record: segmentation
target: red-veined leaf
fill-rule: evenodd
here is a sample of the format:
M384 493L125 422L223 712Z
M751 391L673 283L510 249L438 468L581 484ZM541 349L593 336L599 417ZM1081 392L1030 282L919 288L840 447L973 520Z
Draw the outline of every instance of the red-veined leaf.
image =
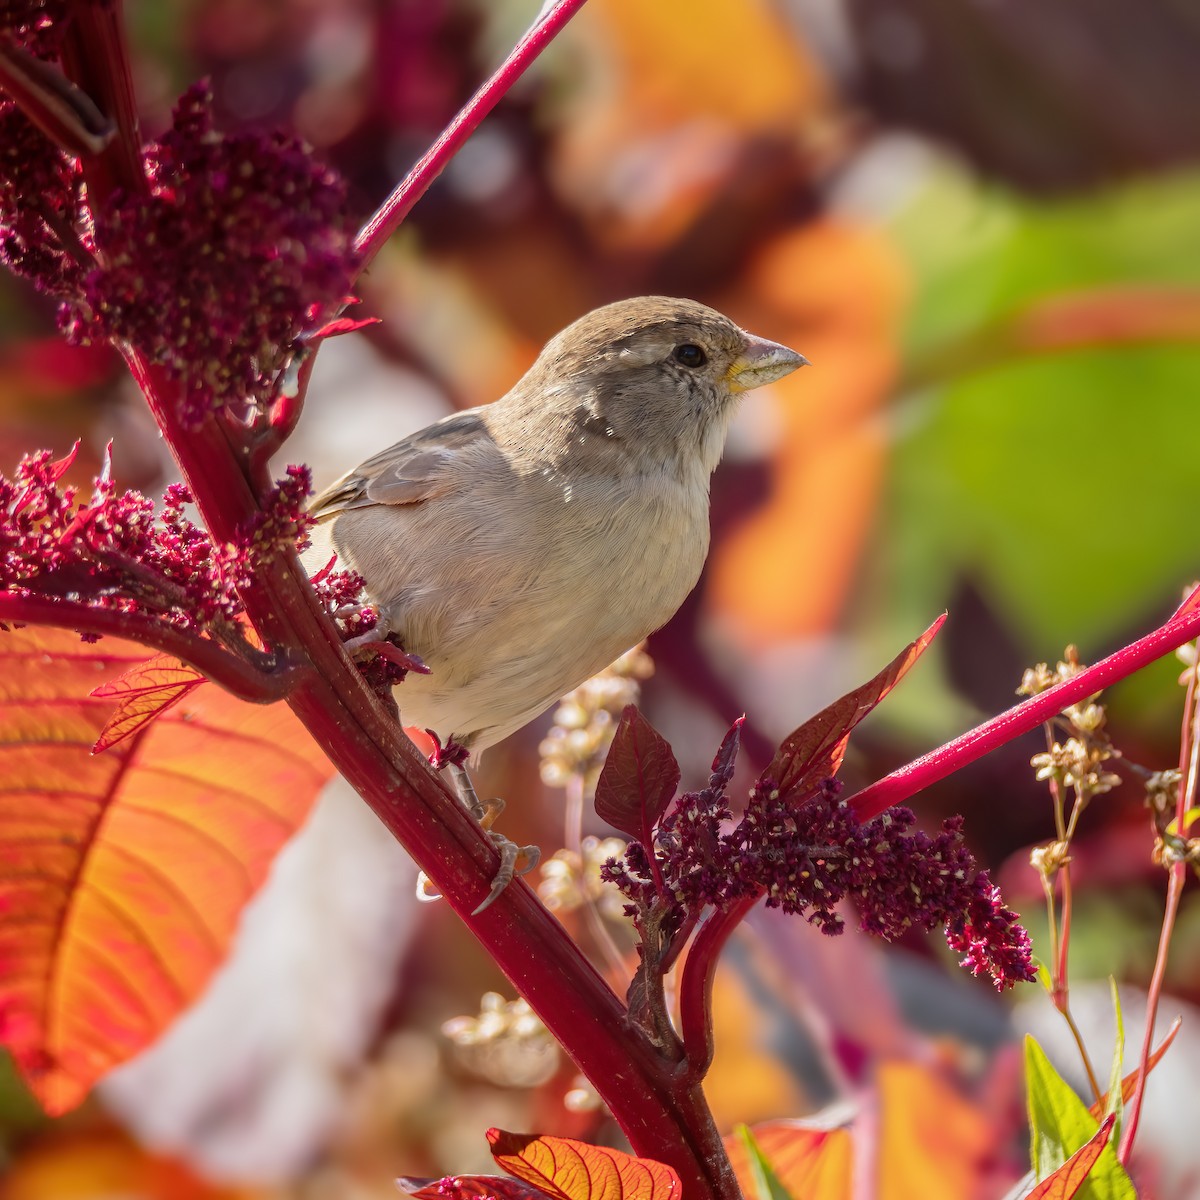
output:
M204 675L169 655L159 654L146 661L135 665L113 680L93 689L90 694L92 698L117 700L117 705L92 749L96 754L120 743L206 681Z
M603 820L647 845L651 844L651 832L673 797L680 778L680 769L669 744L634 705L627 705L623 712L596 787L595 804L596 812Z
M513 1134L490 1128L487 1135L494 1159L506 1171L543 1191L556 1200L680 1200L682 1193L681 1180L673 1169L653 1160L638 1158L619 1151L560 1137Z
M783 795L807 793L816 789L823 780L836 774L841 765L850 733L899 682L930 644L945 620L945 613L872 679L819 712L785 738L761 779L771 781Z
M1101 1124L1095 1135L1077 1151L1061 1166L1028 1193L1026 1200L1071 1200L1083 1185L1109 1139L1115 1122L1115 1115L1110 1115Z
M28 627L0 636L0 1036L46 1110L56 1114L76 1105L99 1076L149 1043L196 997L224 957L241 908L260 885L276 852L298 826L332 768L285 705L255 706L234 699L215 686L201 689L103 755L90 751L113 713L114 701L88 696L96 684L146 661L146 648L113 638L87 645L71 632Z

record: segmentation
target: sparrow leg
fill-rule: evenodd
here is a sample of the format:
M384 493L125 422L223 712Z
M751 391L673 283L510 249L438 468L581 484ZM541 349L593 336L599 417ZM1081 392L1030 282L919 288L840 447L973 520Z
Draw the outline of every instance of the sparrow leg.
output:
M477 915L491 905L517 874L524 875L533 869L540 859L540 849L535 845L520 846L504 835L491 828L506 806L502 798L495 797L480 801L467 772L460 763L450 762L449 766L461 801L487 834L496 847L501 859L500 867L493 879L489 893L471 915Z

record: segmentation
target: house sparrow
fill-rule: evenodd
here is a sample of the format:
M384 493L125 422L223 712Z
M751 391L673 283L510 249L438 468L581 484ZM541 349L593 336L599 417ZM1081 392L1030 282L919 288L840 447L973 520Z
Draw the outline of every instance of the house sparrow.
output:
M779 379L807 362L799 353L746 333L722 314L691 300L640 296L595 309L552 338L513 389L494 403L443 418L365 461L318 496L309 507L318 524L306 560L314 570L336 552L340 566L358 571L380 616L377 638L392 633L431 668L428 676L412 673L395 692L404 724L424 728L475 753L505 738L671 618L699 578L709 545L709 485L739 393Z

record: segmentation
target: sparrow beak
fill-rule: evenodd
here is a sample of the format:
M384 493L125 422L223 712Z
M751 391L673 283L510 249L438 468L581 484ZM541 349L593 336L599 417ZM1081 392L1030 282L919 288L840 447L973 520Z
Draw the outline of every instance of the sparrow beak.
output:
M738 394L778 380L798 368L810 364L804 356L780 344L747 334L745 338L746 348L727 370L725 378L731 392Z

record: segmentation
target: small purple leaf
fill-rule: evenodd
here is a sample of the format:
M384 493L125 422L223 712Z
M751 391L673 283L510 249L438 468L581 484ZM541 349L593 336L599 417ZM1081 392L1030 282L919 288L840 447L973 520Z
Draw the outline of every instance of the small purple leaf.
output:
M768 781L783 795L794 795L798 800L815 791L825 779L836 775L842 763L850 733L898 683L930 644L945 620L945 613L871 680L826 707L786 737L758 783L764 787Z
M596 788L595 806L598 816L616 828L649 845L651 832L673 797L680 779L680 769L669 744L632 704L624 709Z
M721 794L732 778L735 770L736 760L740 747L740 732L745 720L744 714L735 720L726 734L712 762L710 779L708 789L715 794Z

